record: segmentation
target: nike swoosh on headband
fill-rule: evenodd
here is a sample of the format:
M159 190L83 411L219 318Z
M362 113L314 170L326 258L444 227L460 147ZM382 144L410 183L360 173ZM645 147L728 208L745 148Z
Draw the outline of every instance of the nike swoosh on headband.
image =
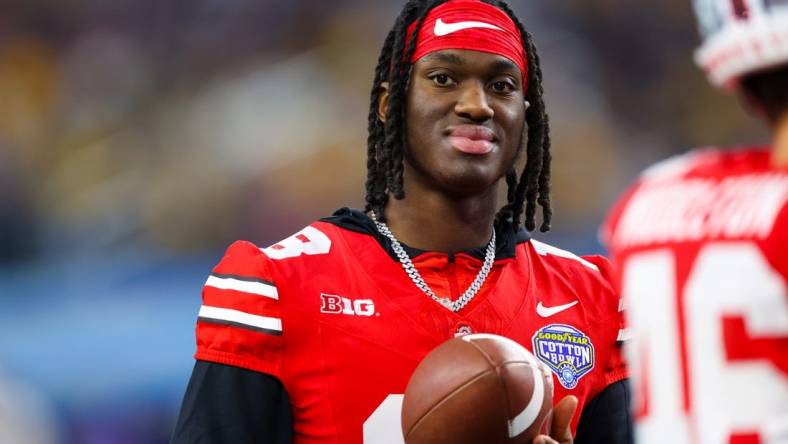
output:
M473 28L482 28L493 29L501 31L505 31L502 28L488 23L475 21L466 21L451 23L445 23L439 18L436 22L434 28L434 34L437 36L444 36L461 30Z

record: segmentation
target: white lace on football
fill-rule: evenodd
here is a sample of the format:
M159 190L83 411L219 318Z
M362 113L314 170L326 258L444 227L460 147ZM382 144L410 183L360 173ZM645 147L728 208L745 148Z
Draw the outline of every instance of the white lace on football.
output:
M491 239L486 249L484 262L481 269L473 281L460 298L452 302L449 298L437 296L424 280L418 271L407 253L385 223L378 220L374 211L370 215L379 232L384 235L391 241L392 247L400 262L403 268L415 285L431 298L453 312L457 312L467 305L479 291L483 285L492 267L495 258L496 236L494 229Z

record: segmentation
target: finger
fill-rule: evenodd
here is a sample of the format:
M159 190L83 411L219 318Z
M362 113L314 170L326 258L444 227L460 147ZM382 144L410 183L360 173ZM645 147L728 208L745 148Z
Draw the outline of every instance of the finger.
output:
M539 435L533 439L533 444L559 444L559 443L548 436L546 435Z
M578 399L574 396L570 395L563 398L553 409L553 415L551 433L552 437L558 437L563 438L568 433L572 419L578 406Z

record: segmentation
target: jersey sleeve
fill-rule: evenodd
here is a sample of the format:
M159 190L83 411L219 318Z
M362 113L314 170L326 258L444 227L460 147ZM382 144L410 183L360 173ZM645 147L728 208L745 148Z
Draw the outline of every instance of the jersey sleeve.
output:
M622 380L609 385L586 404L581 413L574 442L578 444L633 444L634 440L633 419L630 407L631 397L628 380Z
M293 426L292 409L288 394L280 381L271 376L231 366L201 361L197 361L193 370L171 440L171 444L216 443L248 443L293 444Z
M283 341L282 334L282 317L278 291L268 259L263 251L250 242L238 241L231 245L223 258L206 280L202 293L202 304L199 311L196 330L197 349L195 359L229 365L267 374L281 378Z
M604 318L609 320L603 324L610 329L608 335L613 343L610 353L603 363L607 384L612 384L628 377L628 371L624 357L624 352L623 348L628 336L628 331L625 324L624 305L615 285L616 279L614 269L605 257L597 256L585 256L584 259L595 265L598 269L601 276L604 296L601 301L605 308Z

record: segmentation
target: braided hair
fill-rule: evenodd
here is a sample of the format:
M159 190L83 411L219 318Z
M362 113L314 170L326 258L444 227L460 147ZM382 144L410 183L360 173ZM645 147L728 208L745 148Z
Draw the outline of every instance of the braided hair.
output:
M407 89L410 79L412 65L410 61L415 50L418 33L429 11L448 0L408 0L385 40L377 62L371 94L368 121L366 198L366 211L374 211L380 219L384 218L383 210L391 194L396 199L403 199L405 195L403 186L404 154L406 144L405 109ZM531 104L525 113L525 122L528 128L526 147L527 160L523 171L518 174L514 166L506 173L507 193L507 203L497 212L497 221L510 220L516 230L520 227L522 215L525 211L525 228L530 231L535 230L535 217L537 204L542 207L542 220L541 231L549 231L552 213L550 201L550 148L549 123L543 98L542 76L539 58L532 38L507 4L499 0L481 0L503 10L514 22L521 34L523 47L527 55L528 78L525 99ZM378 111L380 94L382 82L389 82L389 93L385 123L378 118ZM417 22L413 37L407 40L407 28L413 22Z

